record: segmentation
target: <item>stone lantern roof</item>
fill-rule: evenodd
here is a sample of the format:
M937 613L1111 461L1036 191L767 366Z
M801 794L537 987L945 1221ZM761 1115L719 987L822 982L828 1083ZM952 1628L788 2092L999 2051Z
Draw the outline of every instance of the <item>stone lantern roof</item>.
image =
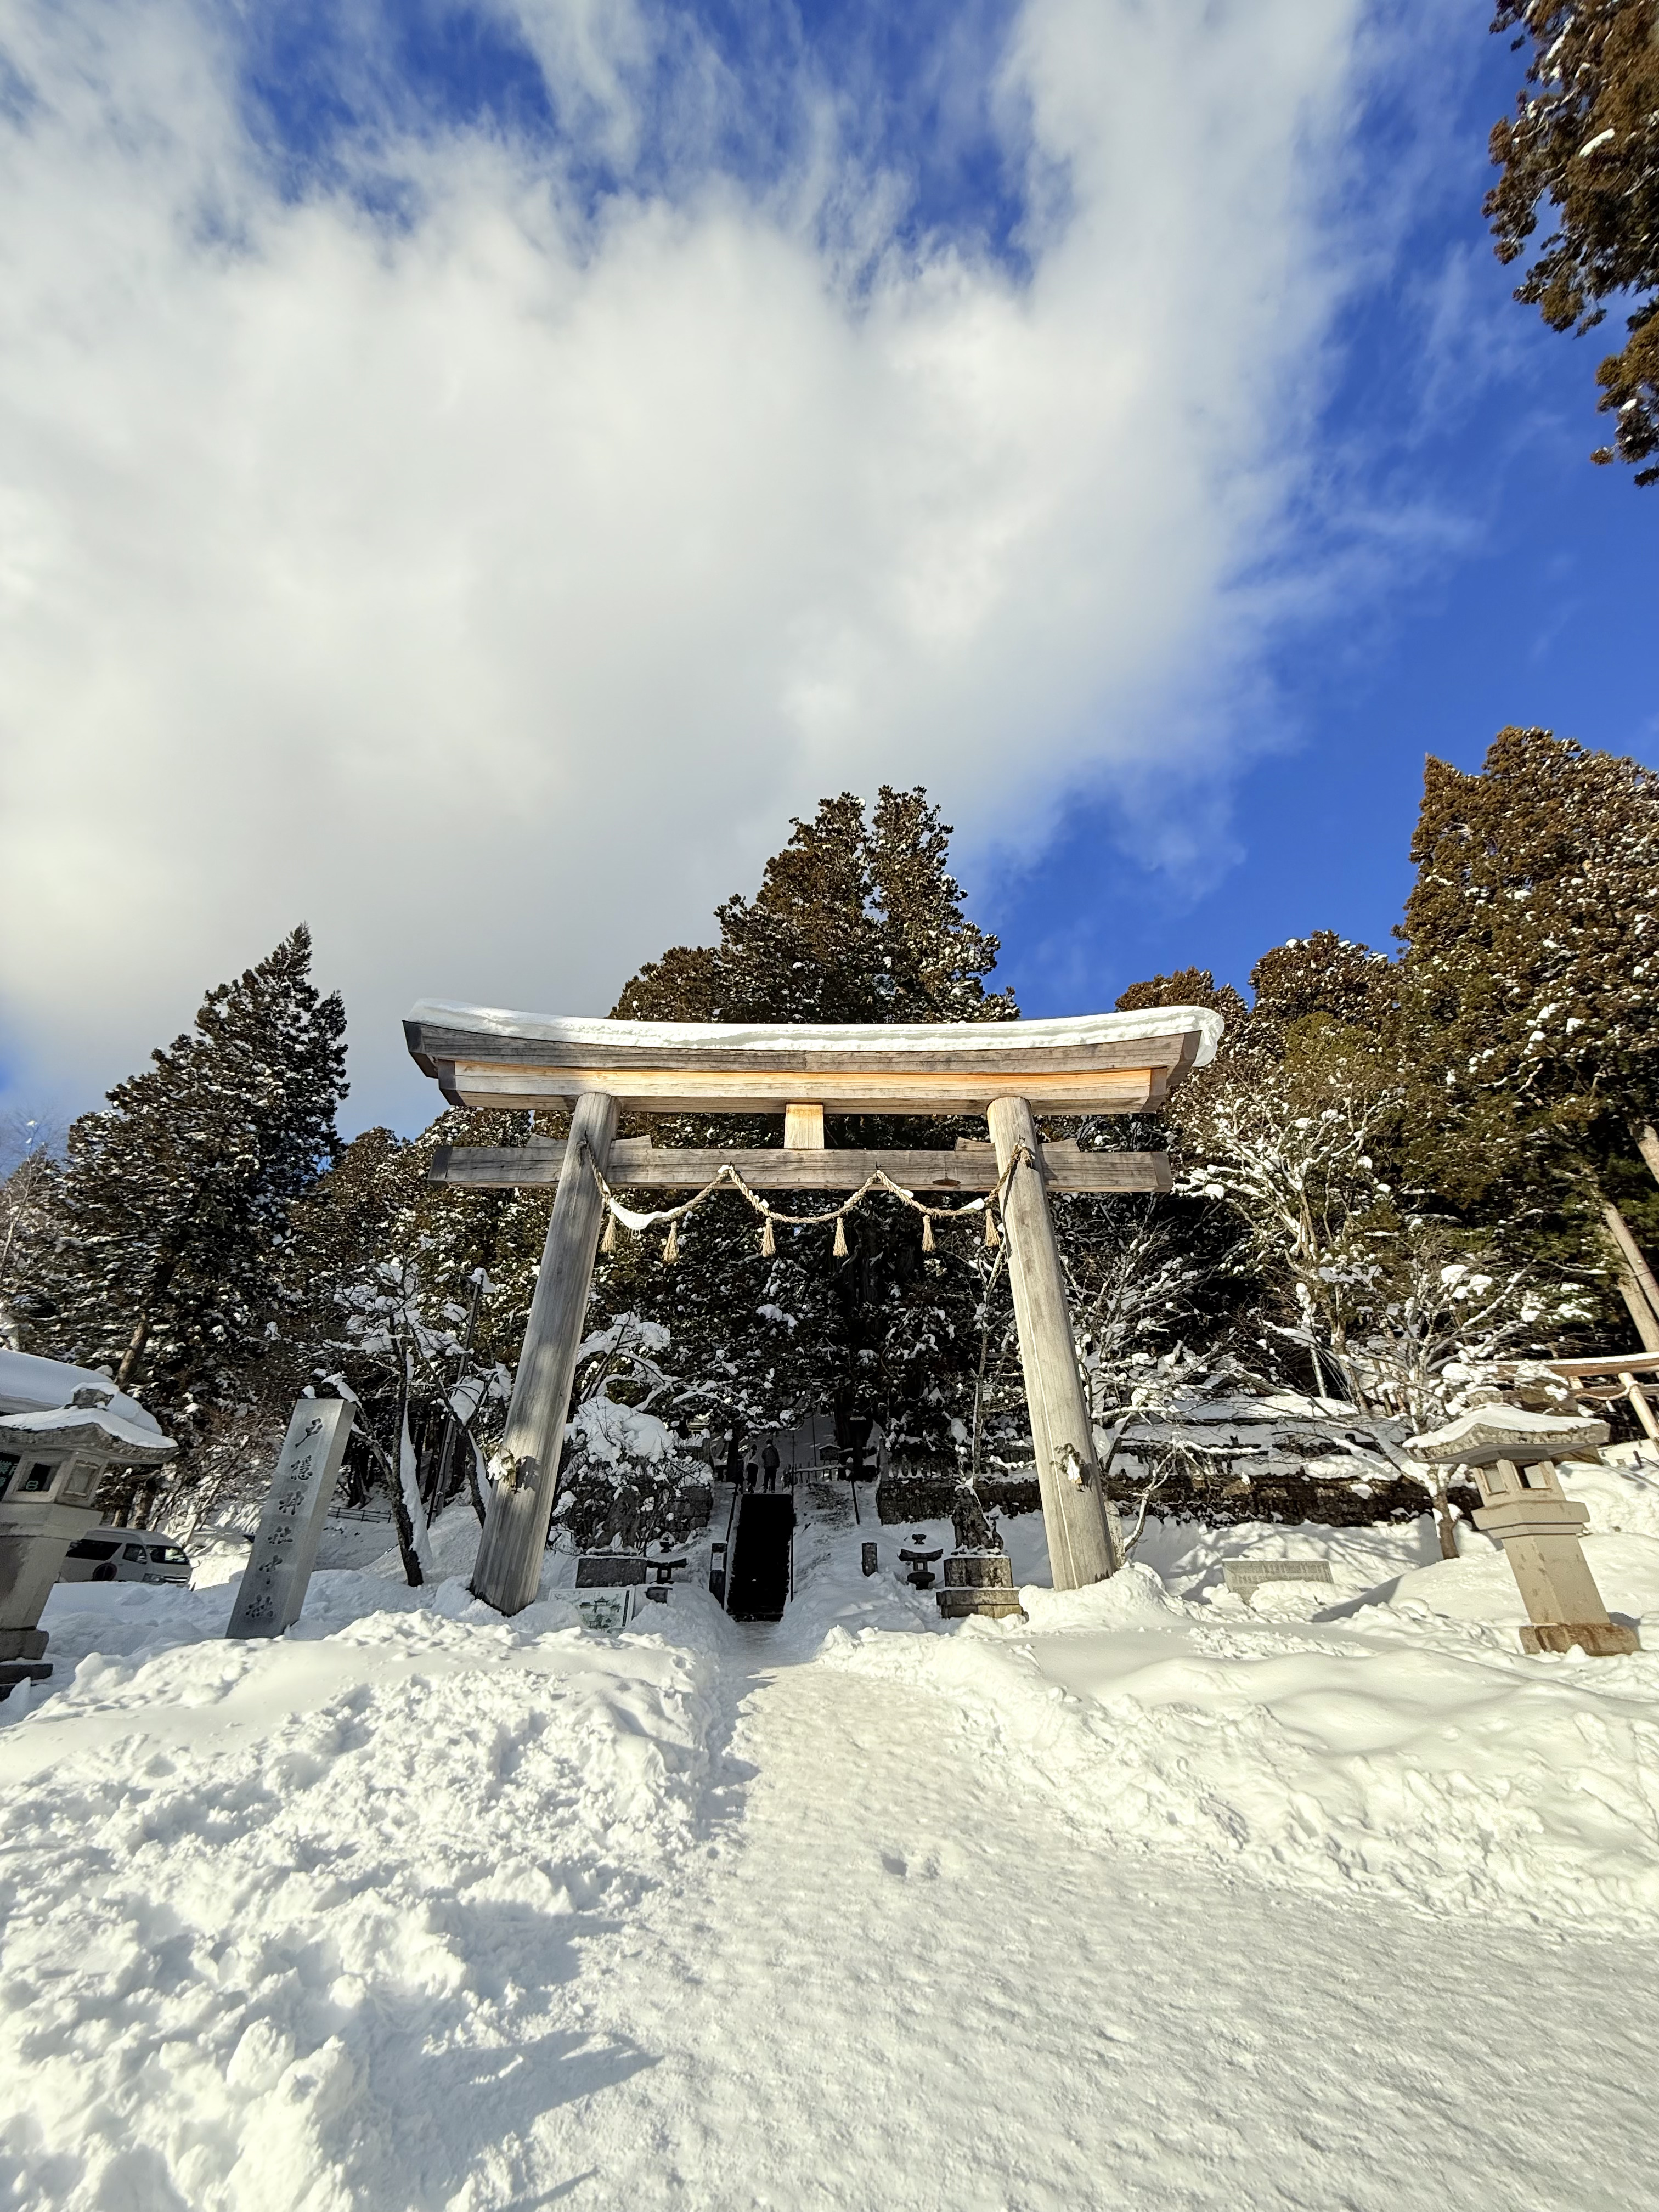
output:
M19 1451L90 1450L111 1463L145 1467L159 1466L177 1454L178 1445L152 1424L143 1425L112 1408L111 1402L117 1394L82 1388L68 1406L29 1413L0 1415L0 1448Z
M153 1415L138 1401L118 1390L110 1376L70 1364L0 1346L0 1417L9 1418L89 1403L100 1404L153 1440L162 1433ZM97 1392L96 1399L86 1399L84 1392Z
M1414 1458L1431 1464L1459 1463L1473 1467L1491 1467L1504 1459L1518 1465L1565 1457L1605 1444L1610 1433L1607 1425L1601 1420L1495 1404L1474 1407L1439 1429L1407 1439L1403 1449Z

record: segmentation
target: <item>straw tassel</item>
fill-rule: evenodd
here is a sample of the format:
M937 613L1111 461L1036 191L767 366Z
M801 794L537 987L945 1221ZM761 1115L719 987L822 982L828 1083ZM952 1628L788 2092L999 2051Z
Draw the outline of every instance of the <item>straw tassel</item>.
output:
M987 1248L995 1248L1001 1242L991 1205L988 1200L985 1212L984 1243Z
M936 1249L932 1214L924 1211L921 1249L924 1254L931 1254Z
M617 1245L617 1225L615 1215L607 1209L605 1225L599 1249L602 1254L607 1255L614 1254Z
M769 1212L763 1218L760 1249L762 1256L769 1258L775 1255L775 1243L772 1219Z
M680 1256L678 1237L678 1221L672 1221L670 1225L668 1236L663 1246L661 1257L665 1263L672 1264L677 1262Z
M839 1213L836 1218L833 1257L844 1260L848 1255L848 1248L845 1232L844 1217Z

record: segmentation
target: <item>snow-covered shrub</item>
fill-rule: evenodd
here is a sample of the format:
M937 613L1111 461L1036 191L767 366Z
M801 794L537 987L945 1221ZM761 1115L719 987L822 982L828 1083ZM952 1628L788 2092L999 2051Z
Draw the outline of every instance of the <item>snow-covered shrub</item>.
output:
M566 1453L553 1515L552 1536L582 1552L613 1547L630 1551L683 1540L707 1520L711 1494L707 1461L693 1455L692 1441L650 1409L672 1389L659 1361L670 1345L669 1332L661 1325L629 1312L586 1339L579 1349L579 1400L566 1430Z
M428 1567L425 1531L433 1510L442 1502L434 1492L424 1497L412 1423L416 1412L439 1413L454 1425L450 1441L471 1479L474 1504L482 1517L480 1420L487 1407L504 1407L510 1397L511 1382L503 1366L477 1366L459 1330L466 1322L466 1310L450 1300L433 1304L418 1261L403 1258L380 1262L335 1290L343 1334L326 1347L340 1364L319 1373L319 1382L357 1406L356 1428L385 1479L409 1581L418 1586Z
M1168 1355L1139 1362L1121 1405L1095 1428L1097 1446L1109 1489L1124 1506L1218 1524L1240 1520L1322 1522L1338 1526L1417 1516L1430 1503L1417 1476L1401 1468L1379 1442L1376 1421L1353 1402L1278 1388L1231 1358L1205 1359L1180 1347Z
M1227 1204L1241 1227L1237 1263L1257 1275L1267 1291L1259 1316L1267 1337L1305 1356L1318 1395L1345 1401L1397 1474L1420 1483L1438 1514L1443 1549L1455 1554L1454 1512L1443 1472L1419 1465L1401 1449L1407 1436L1440 1425L1463 1407L1468 1379L1591 1316L1592 1302L1578 1286L1540 1279L1538 1269L1498 1257L1497 1242L1407 1201L1384 1166L1409 1105L1397 1071L1328 1025L1304 1026L1297 1057L1250 1067L1235 1082L1211 1084L1185 1122L1189 1153L1181 1187Z

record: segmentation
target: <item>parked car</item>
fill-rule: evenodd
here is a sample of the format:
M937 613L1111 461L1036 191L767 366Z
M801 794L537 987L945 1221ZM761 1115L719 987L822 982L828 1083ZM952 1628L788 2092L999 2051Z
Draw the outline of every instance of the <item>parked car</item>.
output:
M164 1532L106 1527L82 1537L70 1546L57 1578L59 1583L130 1581L188 1587L192 1566L187 1553Z

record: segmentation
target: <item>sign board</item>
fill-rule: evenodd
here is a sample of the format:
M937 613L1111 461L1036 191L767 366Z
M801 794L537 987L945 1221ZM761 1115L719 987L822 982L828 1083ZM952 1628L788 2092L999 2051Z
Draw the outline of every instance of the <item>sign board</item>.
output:
M585 1595L576 1601L578 1614L585 1627L603 1632L619 1632L626 1627L631 1616L634 1591L632 1585L623 1585Z
M343 1400L304 1398L295 1405L227 1632L228 1637L242 1638L279 1636L299 1617L352 1425L353 1406Z
M642 1554L592 1553L579 1556L576 1565L575 1585L578 1589L644 1584L646 1578L646 1561Z
M1268 1583L1303 1582L1329 1584L1334 1581L1330 1567L1327 1562L1307 1559L1273 1559L1251 1561L1227 1562L1224 1564L1224 1578L1228 1591L1247 1596Z

